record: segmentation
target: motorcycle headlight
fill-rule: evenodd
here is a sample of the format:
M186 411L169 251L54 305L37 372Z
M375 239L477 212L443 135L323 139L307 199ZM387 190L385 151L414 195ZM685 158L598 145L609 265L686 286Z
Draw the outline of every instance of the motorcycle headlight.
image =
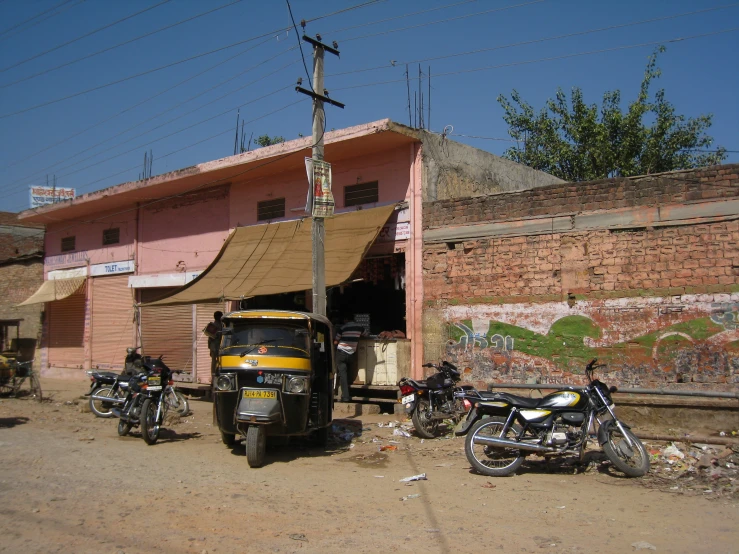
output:
M306 392L308 387L308 379L305 377L291 377L286 380L284 390L288 393L298 394Z
M219 375L215 383L215 389L218 391L227 391L234 390L234 382L233 375L229 374L225 374L223 375Z

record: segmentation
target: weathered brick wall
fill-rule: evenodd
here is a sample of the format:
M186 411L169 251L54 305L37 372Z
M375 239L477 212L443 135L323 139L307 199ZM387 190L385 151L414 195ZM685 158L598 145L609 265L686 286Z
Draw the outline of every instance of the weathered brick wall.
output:
M659 205L699 200L707 200L739 196L739 164L714 166L697 170L682 171L630 178L612 179L579 183L566 183L546 186L515 193L504 193L493 195L425 203L423 207L423 225L425 229L444 226L533 217L545 215L573 213L584 211L606 210L636 206Z
M43 282L43 258L38 258L20 261L13 263L0 264L0 319L22 319L20 327L20 339L27 339L40 340L41 332L43 304L15 307L18 303L22 302L32 295Z
M670 226L623 229L596 228L525 236L494 236L456 242L424 244L424 317L430 331L432 319L441 319L447 324L443 332L424 332L424 352L427 360L445 356L473 368L470 380L479 384L494 381L579 382L585 361L592 356L607 360L612 370L607 379L623 386L665 386L736 390L739 376L739 214L680 222ZM502 195L424 205L424 228L520 219L603 210L604 215L619 209L650 205L689 204L696 200L731 198L739 191L738 165L641 178L555 186Z

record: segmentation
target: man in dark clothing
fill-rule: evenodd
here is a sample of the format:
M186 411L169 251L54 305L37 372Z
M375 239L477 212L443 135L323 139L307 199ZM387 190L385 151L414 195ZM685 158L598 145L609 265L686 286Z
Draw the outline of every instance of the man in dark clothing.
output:
M350 384L348 378L348 366L358 347L358 341L360 337L366 335L366 330L360 325L355 322L349 317L344 317L344 323L339 329L335 337L334 343L336 346L336 359L337 367L341 389L341 402L350 402Z
M223 313L217 310L214 314L214 322L208 325L207 329L209 330L208 343L211 359L211 375L214 376L217 365L220 337L214 334L222 330L222 324L221 320Z

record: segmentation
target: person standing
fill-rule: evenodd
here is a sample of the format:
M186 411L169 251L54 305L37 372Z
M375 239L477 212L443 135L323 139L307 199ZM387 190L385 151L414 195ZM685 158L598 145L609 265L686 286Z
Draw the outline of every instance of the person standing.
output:
M336 346L336 359L337 367L341 389L341 402L347 402L351 401L350 394L350 384L348 378L348 366L357 349L359 338L367 334L366 330L360 325L354 322L352 318L345 316L343 319L344 323L335 336L334 343Z
M214 314L214 321L209 324L207 328L209 332L208 339L208 346L211 358L211 376L214 376L216 369L218 360L220 337L216 334L221 331L223 326L221 320L223 313L217 310Z

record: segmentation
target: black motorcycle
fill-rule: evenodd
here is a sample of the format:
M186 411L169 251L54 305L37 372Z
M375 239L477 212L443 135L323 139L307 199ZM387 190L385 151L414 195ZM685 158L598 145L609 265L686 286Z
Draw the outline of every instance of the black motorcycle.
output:
M91 380L90 390L86 394L89 398L89 405L91 410L97 417L106 418L114 418L113 407L118 404L117 400L125 400L131 378L143 372L143 356L137 352L140 347L128 347L123 371L119 374L107 371L86 371ZM165 397L169 408L178 412L182 416L189 415L189 403L186 397L174 387L174 383L166 386Z
M422 366L428 368L434 368L438 371L426 379L417 381L409 378L402 378L398 384L402 396L400 401L405 407L406 413L411 414L412 421L419 436L426 438L435 438L438 434L441 423L445 420L450 419L457 423L467 411L464 400L460 398L455 398L455 391L475 390L471 386L459 387L455 386L461 379L461 374L453 364L444 361L439 365L428 363Z
M611 394L617 390L591 377L597 367L595 358L586 367L588 386L557 391L541 398L528 398L500 392L463 391L457 394L459 400L468 400L472 406L467 418L457 431L456 435L466 435L465 453L474 470L487 476L506 476L516 472L529 452L546 456L578 454L582 461L587 444L596 421L598 442L613 465L629 477L643 476L648 472L650 464L649 456L641 442L625 423L616 418Z
M172 386L171 376L174 372L168 368L161 358L143 357L142 362L144 372L130 378L126 397L121 408L113 408L113 412L120 420L118 426L118 434L125 437L133 427L141 426L142 434L144 441L151 446L157 442L168 407L166 399L167 389Z

